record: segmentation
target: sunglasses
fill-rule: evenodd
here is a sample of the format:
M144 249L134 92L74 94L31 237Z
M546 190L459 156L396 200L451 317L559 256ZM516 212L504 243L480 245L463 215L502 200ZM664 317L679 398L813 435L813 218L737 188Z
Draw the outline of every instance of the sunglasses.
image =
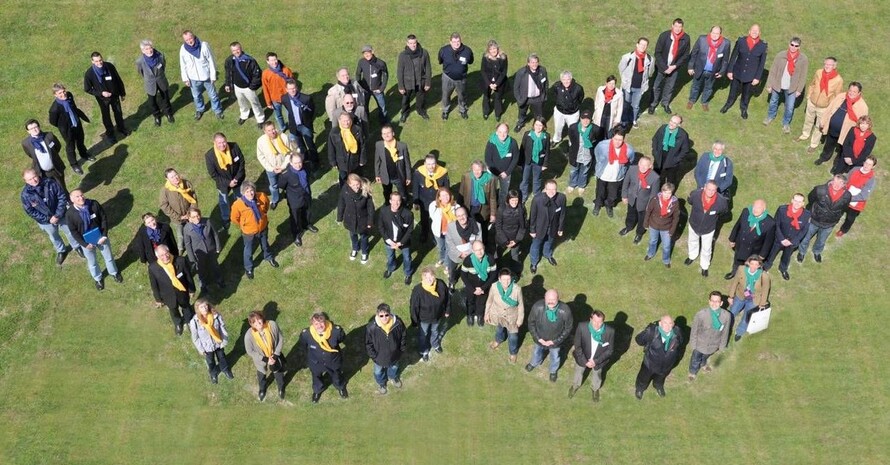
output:
M792 43L789 45L792 47L800 47L800 44L796 44Z
M381 318L385 318L390 316L390 314L378 314L377 316Z

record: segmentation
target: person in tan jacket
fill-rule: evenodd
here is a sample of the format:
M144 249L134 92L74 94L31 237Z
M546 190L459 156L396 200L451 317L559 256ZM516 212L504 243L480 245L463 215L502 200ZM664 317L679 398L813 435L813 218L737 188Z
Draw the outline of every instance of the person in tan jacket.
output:
M174 168L167 168L165 172L166 181L160 192L160 208L164 214L170 218L170 223L175 233L176 240L179 250L179 255L184 255L185 251L183 239L183 230L184 226L188 221L188 212L191 207L197 207L197 195L191 183L187 180L182 178Z
M780 93L784 95L785 108L782 122L784 134L790 134L790 124L793 117L795 101L802 95L806 82L808 71L808 60L807 55L800 51L801 41L800 37L792 37L787 51L778 53L775 57L769 72L767 83L767 91L769 95L768 115L764 121L764 125L768 125L777 116Z
M868 106L862 96L862 84L853 80L849 85L846 93L835 97L828 106L821 120L821 130L826 139L820 157L814 161L814 165L819 165L831 159L836 153L842 151L842 145L849 131L858 125L858 118L869 114Z
M821 140L821 121L826 109L836 96L842 94L844 81L837 71L837 59L830 56L824 59L822 68L816 71L812 81L809 85L806 107L806 115L801 134L797 140L802 141L810 140L807 152L813 153Z
M257 139L256 148L257 158L265 171L268 179L271 196L271 209L275 209L280 199L278 184L278 175L287 170L291 155L298 152L296 142L282 135L271 121L263 123L263 134Z
M749 316L755 308L761 309L769 307L770 279L769 273L761 268L762 260L758 255L751 255L744 264L739 266L729 287L728 296L729 310L733 317L736 328L735 341L739 341L747 329Z
M496 325L494 341L489 346L492 350L496 349L506 340L508 344L510 362L515 364L517 356L519 343L519 328L523 325L524 313L524 306L521 288L513 278L512 272L505 268L500 270L498 280L489 291L485 307L484 318L485 324Z

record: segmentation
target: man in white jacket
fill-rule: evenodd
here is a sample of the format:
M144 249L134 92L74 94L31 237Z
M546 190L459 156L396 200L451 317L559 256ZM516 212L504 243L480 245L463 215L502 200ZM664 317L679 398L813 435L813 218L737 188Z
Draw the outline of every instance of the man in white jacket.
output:
M206 110L202 94L206 88L211 103L211 107L218 119L223 119L223 111L220 99L214 84L217 78L215 63L209 44L200 40L191 30L185 30L182 35L183 41L180 51L180 60L181 78L185 85L190 88L196 109L195 120L200 120Z

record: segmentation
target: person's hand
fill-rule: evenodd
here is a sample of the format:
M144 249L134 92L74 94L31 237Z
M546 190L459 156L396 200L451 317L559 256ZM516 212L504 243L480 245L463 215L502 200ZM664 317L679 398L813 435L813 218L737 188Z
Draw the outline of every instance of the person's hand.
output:
M474 291L474 295L482 295L484 292L481 288L477 287L476 288Z
M557 233L558 237L562 237L563 235L563 231L558 231Z
M490 223L495 223L496 219L496 216L495 215L491 215L490 218Z
M369 230L373 228L371 227L374 225L368 224L367 226L367 230L368 228Z
M772 88L769 86L768 85L766 89L768 94L772 92Z
M381 178L378 176L376 177L375 178L376 183L381 183Z
M546 341L541 338L540 337L537 341L540 345L545 346L547 346L547 341Z
M715 73L714 75L715 79L718 79L722 77L723 76L719 73Z
M798 91L798 92L795 93L795 97L798 98L796 97L800 97L801 94L802 93Z
M695 75L694 74L694 70L690 69L689 71L688 69L688 74L691 76ZM714 76L717 77L717 75Z
M57 224L59 220L56 216L52 216L49 221L52 224Z
M507 173L503 172L499 175L500 178L505 179L507 177Z
M365 163L360 163L359 166L361 167L365 166Z
M267 105L266 108L269 109L274 109L272 105Z
M378 94L382 93L381 92L380 90L374 90L373 93Z
M665 73L665 74L669 75L670 74L676 69L676 65L670 65L666 68Z
M410 186L411 184L411 180L409 179L410 180L406 180L405 183L406 186Z
M507 249L508 248L512 248L515 247L516 243L513 239L506 244Z
M95 248L93 244L89 243L86 246L87 249L89 250L93 250Z
M162 307L163 305L163 303L161 302L156 301L155 303L154 301L154 307L157 309Z
M537 235L537 233L529 233L529 236L533 238L535 238Z
M103 97L108 98L112 96L112 94L110 92L106 91L102 91L101 94Z
M628 199L626 198L622 198L622 202L623 204L627 204L628 203Z
M224 87L225 91L227 92L231 92L230 88L231 87L227 85L227 86Z
M791 241L787 239L783 239L781 242L781 244L785 247L787 247L791 245Z
M592 360L590 360L585 364L587 368L591 368L592 370L595 366L595 362Z
M232 179L229 183L229 187L236 187L238 183L238 180L236 179Z
M728 304L731 306L733 304L734 298L735 297L729 297L727 300Z
M735 242L729 242L730 247L733 249L735 248Z
M404 95L406 92L406 90L402 88L399 88L398 90L400 94Z
M754 79L752 82L752 86L757 86L760 82L760 80L758 79Z
M105 235L98 240L98 244L101 245L105 244L107 242L107 238Z
M424 86L424 91L429 91L431 87L432 86L426 85L428 86Z
M845 157L844 160L845 163L849 165L852 165L852 158L848 157Z
M733 80L733 74L732 72L728 72L727 74L727 78L730 80Z
M270 365L271 366L276 364L276 358L273 354L273 356L269 357L268 361L268 365Z

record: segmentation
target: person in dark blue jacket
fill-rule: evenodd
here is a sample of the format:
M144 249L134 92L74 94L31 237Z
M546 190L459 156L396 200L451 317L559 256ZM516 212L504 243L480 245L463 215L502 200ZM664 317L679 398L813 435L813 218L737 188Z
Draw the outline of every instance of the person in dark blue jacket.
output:
M779 270L784 280L790 280L788 269L792 254L808 231L811 213L804 208L806 199L802 193L795 193L792 198L790 204L778 207L774 217L776 224L774 243L767 259L763 266L765 272L770 269L776 256L781 252L782 256L780 260Z
M41 178L35 169L30 168L23 171L23 178L26 184L21 193L21 200L23 209L49 237L56 251L56 264L61 266L68 254L74 249L82 258L84 256L80 246L72 236L65 220L65 213L67 206L66 192L58 182L50 178ZM64 244L59 234L60 230L64 233L68 241L68 247Z
M719 194L729 199L729 190L732 184L733 176L733 164L729 157L724 155L725 143L718 140L713 143L711 151L703 154L698 161L694 170L694 176L698 189L702 189L708 181L714 181L717 185Z
M474 62L474 55L470 48L462 44L460 33L455 32L450 35L450 42L441 48L438 54L438 62L443 66L442 83L442 119L447 120L450 109L450 101L451 95L456 89L459 113L464 120L468 118L465 92L468 66Z

